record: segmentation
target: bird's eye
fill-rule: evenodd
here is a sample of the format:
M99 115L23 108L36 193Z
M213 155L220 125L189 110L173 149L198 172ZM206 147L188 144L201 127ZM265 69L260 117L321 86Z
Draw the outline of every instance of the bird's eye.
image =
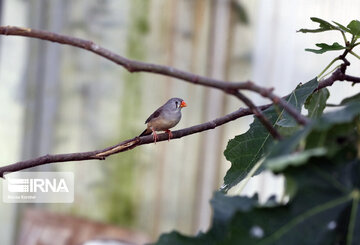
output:
M180 106L178 104L180 103L177 101L175 101L176 107L177 108Z

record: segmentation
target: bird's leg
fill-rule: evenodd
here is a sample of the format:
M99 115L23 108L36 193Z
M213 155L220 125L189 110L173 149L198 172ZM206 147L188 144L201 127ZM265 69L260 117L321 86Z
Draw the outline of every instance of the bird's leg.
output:
M172 133L169 129L164 132L168 133L168 140L169 142L171 137L172 138L173 137Z
M153 134L153 138L156 145L156 140L157 142L158 137L155 130L152 130Z

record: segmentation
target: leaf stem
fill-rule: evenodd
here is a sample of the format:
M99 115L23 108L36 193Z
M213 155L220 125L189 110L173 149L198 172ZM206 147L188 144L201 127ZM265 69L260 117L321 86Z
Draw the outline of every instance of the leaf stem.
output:
M356 218L357 214L358 205L359 205L360 194L359 190L354 190L352 193L353 200L352 205L351 211L349 224L347 236L347 244L350 245L352 244L353 236L355 225Z
M325 74L320 78L318 78L319 81L323 79L325 77L332 73L337 69L342 66L340 65L338 65L335 67L327 73Z
M360 56L354 52L353 51L349 51L349 53L353 55L357 58L360 59Z
M353 35L349 46L352 47L353 47L354 43L355 45L356 39L354 35Z
M317 76L318 78L322 76L335 62L341 58L337 57L331 61L319 75ZM318 80L320 80L319 78Z
M348 42L344 32L342 31L340 31L343 37L345 43L345 47L346 46Z

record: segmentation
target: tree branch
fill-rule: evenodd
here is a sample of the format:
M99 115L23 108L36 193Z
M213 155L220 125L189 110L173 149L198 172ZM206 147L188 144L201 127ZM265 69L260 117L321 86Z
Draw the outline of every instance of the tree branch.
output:
M281 98L273 93L273 89L271 89L263 88L257 85L252 82L246 82L248 85L245 89L253 91L258 93L264 97L266 97L273 101L274 104L278 104L293 117L296 121L302 125L306 125L309 121L309 119L296 110L291 104L289 104Z
M264 115L261 110L260 110L253 104L251 100L249 100L246 96L241 93L237 91L234 94L234 95L244 102L252 112L259 120L269 132L275 139L281 139L282 137L269 121Z
M180 79L192 83L223 90L228 89L241 89L247 86L247 85L241 82L227 82L207 77L194 74L171 67L162 65L152 64L144 62L128 59L114 53L109 50L102 47L91 41L41 30L11 26L0 26L0 35L7 35L22 36L40 39L76 47L90 51L107 59L117 64L122 66L130 72L146 72L164 75Z
M347 81L355 83L360 83L360 77L358 77L347 75L345 74L343 78L344 78L344 81Z
M331 76L319 82L319 84L316 90L319 90L325 87L330 86L335 82L338 81L346 81L356 83L360 83L360 77L357 77L345 74L344 71L343 66L334 71Z
M100 150L76 153L63 154L47 155L32 159L18 162L7 166L0 167L0 177L3 178L5 173L18 171L37 166L39 166L50 163L75 161L92 160L103 160L107 157L114 154L132 149L140 145L149 144L154 142L152 135L147 135L149 136L137 137L126 140L116 145ZM224 116L205 123L204 123L176 131L172 131L173 136L171 140L180 138L189 135L212 129L242 117L252 114L252 110L240 108L240 109ZM168 133L158 134L157 142L168 140ZM258 107L258 110L264 110L271 106L270 104Z
M288 104L279 97L273 94L271 89L262 88L249 81L247 82L231 82L219 80L194 74L171 67L167 66L154 64L128 59L112 52L98 45L91 41L50 32L28 28L17 27L13 26L0 26L0 35L8 35L23 36L45 40L73 46L87 50L99 55L122 66L130 72L146 72L164 75L180 79L191 83L205 86L219 89L230 94L234 94L234 91L239 89L248 90L258 93L264 97L268 98L276 104L280 104L283 108L301 124L303 125L308 122L307 118L303 116L290 104Z

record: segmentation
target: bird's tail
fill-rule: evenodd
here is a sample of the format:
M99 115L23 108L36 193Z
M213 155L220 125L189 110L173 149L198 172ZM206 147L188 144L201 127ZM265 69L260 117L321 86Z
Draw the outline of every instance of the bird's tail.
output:
M147 129L146 129L139 135L139 137L142 136L149 135L153 132L151 130Z

